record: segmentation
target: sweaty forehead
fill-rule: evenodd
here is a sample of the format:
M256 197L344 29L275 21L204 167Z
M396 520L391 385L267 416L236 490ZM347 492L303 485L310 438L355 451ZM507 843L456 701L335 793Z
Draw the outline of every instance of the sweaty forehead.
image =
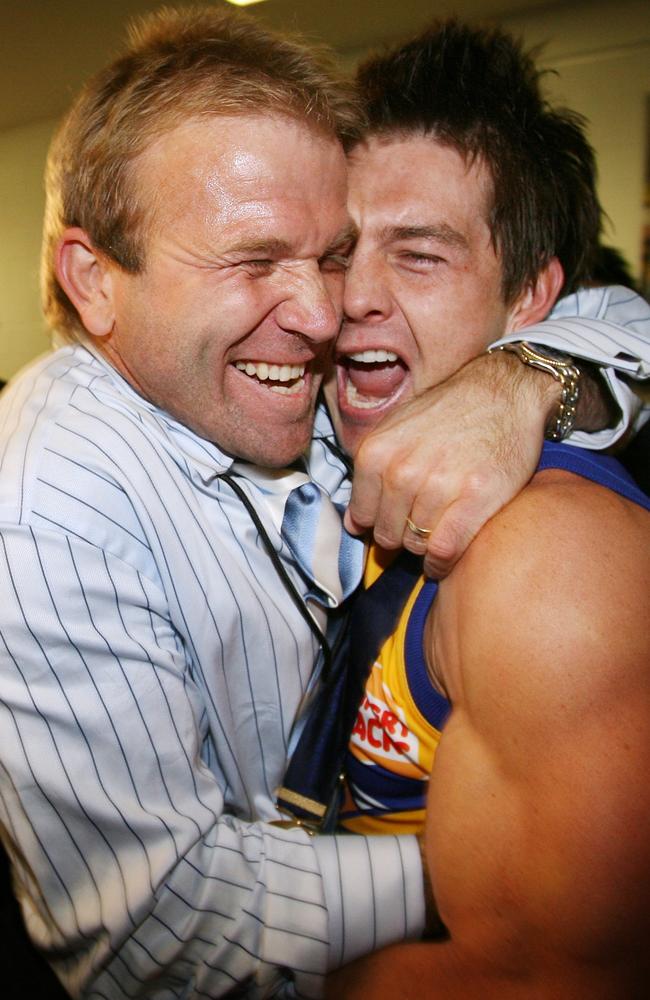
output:
M439 221L449 215L455 217L454 229L464 220L470 227L477 217L487 225L492 195L492 184L489 169L479 160L468 163L458 151L428 135L419 133L407 136L371 137L354 147L348 157L349 202L352 215L359 223L384 216L383 225L417 226Z
M250 239L257 227L263 228L285 219L289 225L310 218L315 227L328 226L337 230L346 222L346 179L345 160L339 143L333 138L314 131L304 124L287 119L239 116L199 120L185 123L152 143L136 161L135 185L137 193L148 206L149 221L185 229L189 226L207 231L246 224Z

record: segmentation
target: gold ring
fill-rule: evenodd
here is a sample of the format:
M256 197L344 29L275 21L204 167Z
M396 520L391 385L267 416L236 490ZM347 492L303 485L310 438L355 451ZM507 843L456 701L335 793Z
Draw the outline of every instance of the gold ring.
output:
M418 526L407 516L406 522L406 526L417 536L421 538L428 538L432 532L432 529L424 528Z

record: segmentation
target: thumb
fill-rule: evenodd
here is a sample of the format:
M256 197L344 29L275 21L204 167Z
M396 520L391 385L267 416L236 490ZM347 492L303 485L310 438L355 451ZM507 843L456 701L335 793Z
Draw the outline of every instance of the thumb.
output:
M352 535L363 535L367 531L367 527L356 521L349 508L347 508L344 514L343 523L344 528Z

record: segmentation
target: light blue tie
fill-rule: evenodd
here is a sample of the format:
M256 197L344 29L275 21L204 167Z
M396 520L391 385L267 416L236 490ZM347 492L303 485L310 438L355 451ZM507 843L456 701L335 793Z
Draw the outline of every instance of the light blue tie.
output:
M234 472L258 488L263 502L299 570L313 586L306 596L327 609L337 608L356 588L362 580L365 552L363 540L349 534L343 527L343 507L333 502L329 495L303 472L295 469L266 469L235 461L232 468Z
M365 548L362 540L349 534L343 527L343 508L335 503L320 487L305 476L305 482L291 490L285 504L281 533L303 574L317 585L317 590L312 593L313 598L326 607L335 608L356 589L362 578Z

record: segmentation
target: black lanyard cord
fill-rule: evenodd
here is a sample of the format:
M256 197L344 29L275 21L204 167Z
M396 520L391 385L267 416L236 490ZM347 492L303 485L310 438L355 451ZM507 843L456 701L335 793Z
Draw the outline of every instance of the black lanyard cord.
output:
M218 477L226 482L242 502L255 526L266 551L278 576L296 607L312 633L316 637L322 652L323 658L322 677L325 681L330 673L332 662L332 651L327 639L318 626L309 611L302 596L290 578L260 518L254 506L244 491L231 475L224 473Z
M329 437L322 436L315 439L319 441L339 460L346 470L349 476L351 477L353 473L353 463L349 455L341 449L337 442L336 442Z

